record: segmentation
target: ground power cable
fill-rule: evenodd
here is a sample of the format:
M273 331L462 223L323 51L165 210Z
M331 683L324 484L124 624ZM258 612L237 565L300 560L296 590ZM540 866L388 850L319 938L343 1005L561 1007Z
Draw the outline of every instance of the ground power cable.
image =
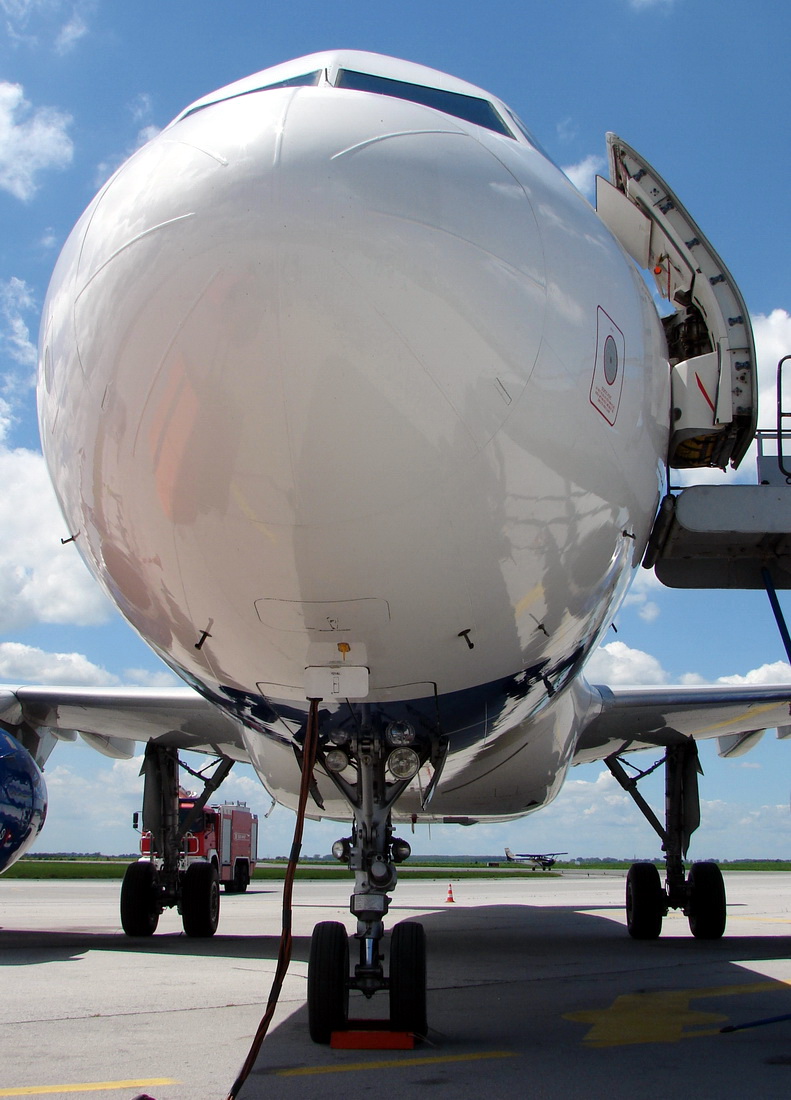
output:
M284 880L282 908L282 921L277 963L265 1012L260 1022L243 1065L227 1096L227 1100L236 1100L238 1093L252 1070L274 1014L291 959L292 943L292 898L294 878L300 855L305 814L311 785L318 744L318 707L321 699L311 699L306 733L301 759L301 778L298 805L291 850Z

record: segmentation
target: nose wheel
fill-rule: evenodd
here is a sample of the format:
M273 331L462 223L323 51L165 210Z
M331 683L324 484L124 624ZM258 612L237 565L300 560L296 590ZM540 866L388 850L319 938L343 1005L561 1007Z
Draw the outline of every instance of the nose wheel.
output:
M346 929L341 923L328 921L317 924L312 935L308 969L308 1015L310 1036L315 1043L329 1043L333 1031L345 1029L348 1019L349 981L349 949Z
M314 927L309 958L307 992L309 1032L314 1043L329 1044L333 1032L345 1030L349 1024L349 989L356 988L371 995L371 979L370 967L357 968L355 975L349 975L349 942L345 927L340 922L321 922ZM390 946L390 980L381 980L380 988L390 987L390 1028L395 1031L403 1031L424 1037L427 1032L426 989L426 941L424 929L420 923L406 921L393 927Z
M390 1022L393 1030L410 1032L419 1036L425 1036L427 1032L426 987L426 944L424 928L420 923L407 921L397 924L392 930L390 953Z

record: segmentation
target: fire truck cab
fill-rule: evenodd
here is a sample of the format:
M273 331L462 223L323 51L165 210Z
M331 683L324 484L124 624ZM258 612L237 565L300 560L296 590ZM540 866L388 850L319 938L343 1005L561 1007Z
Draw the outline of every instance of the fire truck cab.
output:
M226 893L241 893L246 891L254 869L257 856L258 817L244 803L238 802L206 807L184 836L183 860L184 870L195 861L206 861L215 866ZM179 800L179 819L181 825L194 806L194 798L182 796Z

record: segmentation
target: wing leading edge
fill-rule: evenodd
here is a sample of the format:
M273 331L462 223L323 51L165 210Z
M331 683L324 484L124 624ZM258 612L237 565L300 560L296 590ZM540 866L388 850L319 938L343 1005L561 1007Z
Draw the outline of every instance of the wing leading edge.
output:
M616 753L676 744L687 738L702 739L718 738L718 750L721 756L737 756L754 745L766 729L777 728L779 737L791 736L791 684L765 686L677 686L642 688L609 688L598 684L591 689L601 697L601 710L586 723L578 740L574 760L576 764L601 760Z
M163 746L229 757L238 761L249 761L238 721L187 686L162 689L127 688L1 687L0 692L0 724L12 733L26 731L50 732L57 739L72 740L76 731L93 747L109 756L133 756L135 742L155 741ZM21 737L24 744L30 738Z

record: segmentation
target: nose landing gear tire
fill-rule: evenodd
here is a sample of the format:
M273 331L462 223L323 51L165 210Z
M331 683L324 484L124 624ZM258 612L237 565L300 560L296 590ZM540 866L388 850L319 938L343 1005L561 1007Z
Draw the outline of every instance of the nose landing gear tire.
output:
M405 921L394 926L391 937L390 954L390 1023L394 1030L407 1031L419 1036L425 1036L427 1031L426 988L426 943L423 925L416 922Z
M326 921L316 925L312 935L308 969L308 1015L310 1036L314 1042L325 1044L330 1042L332 1031L345 1029L348 1020L349 980L349 951L348 938L345 927L339 922Z

